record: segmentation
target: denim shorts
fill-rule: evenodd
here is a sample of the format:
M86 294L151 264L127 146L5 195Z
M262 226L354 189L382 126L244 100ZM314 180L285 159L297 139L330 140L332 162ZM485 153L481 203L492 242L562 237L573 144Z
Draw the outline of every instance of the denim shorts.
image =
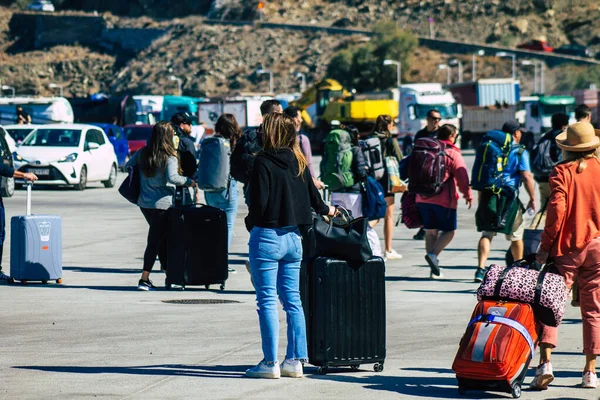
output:
M457 210L455 209L447 208L436 204L424 203L417 203L418 210L425 229L434 230L439 230L447 232L457 230Z

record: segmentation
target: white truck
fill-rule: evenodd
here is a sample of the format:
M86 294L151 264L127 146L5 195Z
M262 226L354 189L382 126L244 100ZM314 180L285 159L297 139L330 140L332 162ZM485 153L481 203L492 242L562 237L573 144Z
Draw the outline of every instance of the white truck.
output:
M214 126L221 115L227 113L234 115L240 127L254 127L259 126L262 122L262 118L260 110L260 106L264 100L272 99L272 97L261 97L234 97L222 99L212 99L207 102L199 103L198 110L200 121L204 122L207 135L211 135L214 131Z
M461 116L461 109L451 93L443 89L441 84L437 83L419 83L417 84L407 84L399 86L399 112L398 117L399 121L397 126L398 134L404 149L410 148L416 133L427 125L426 115L430 110L434 109L440 112L442 119L441 124L451 124L460 129L459 123Z

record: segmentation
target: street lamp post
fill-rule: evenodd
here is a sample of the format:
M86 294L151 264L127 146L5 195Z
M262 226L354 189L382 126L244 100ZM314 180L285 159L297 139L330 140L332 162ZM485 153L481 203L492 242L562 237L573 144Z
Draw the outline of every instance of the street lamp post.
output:
M529 66L533 65L534 67L534 88L533 92L538 94L538 66L536 62L534 61L528 60L525 60L521 61L521 64L525 66Z
M53 83L51 83L47 86L51 89L59 88L60 97L63 97L63 87L64 86Z
M269 74L269 93L273 93L273 75L272 71L262 69L257 70L258 75Z
M451 82L450 73L450 67L446 64L439 64L438 67L439 70L446 70L447 72L447 82L448 86Z
M477 61L476 58L478 56L482 56L486 53L485 52L484 50L480 50L477 52L472 54L472 79L474 83L477 79L476 76Z
M301 92L304 93L306 89L306 74L302 73L303 72L299 72L296 74L296 78L300 78L301 80Z
M540 93L543 94L545 93L544 82L544 67L545 69L544 62L542 61L540 61Z
M458 82L461 83L463 82L463 65L461 61L457 59L452 59L454 60L450 60L448 64L449 66L453 66L457 65L458 67Z
M515 80L516 80L516 54L514 53L502 52L498 52L497 51L496 56L501 57L512 57L512 79Z
M385 59L383 63L384 66L395 65L397 68L397 87L400 87L401 85L401 65L402 65L400 61L391 60L389 59Z
M183 80L177 76L171 75L169 78L169 80L174 81L176 81L178 85L178 96L182 96L182 88Z
M14 87L6 85L2 85L1 88L3 91L10 90L12 91L12 97L15 97L16 92Z

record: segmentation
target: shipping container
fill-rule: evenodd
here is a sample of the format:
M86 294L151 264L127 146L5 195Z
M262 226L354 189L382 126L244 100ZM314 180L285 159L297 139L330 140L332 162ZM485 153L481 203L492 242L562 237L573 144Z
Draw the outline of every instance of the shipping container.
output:
M576 105L584 104L592 109L592 122L596 124L600 123L599 118L599 93L600 93L598 89L580 89L574 91L573 94L576 100Z
M448 85L447 89L452 92L458 103L464 106L475 106L482 107L498 105L514 105L518 103L520 98L520 81L511 79L482 79L475 82L467 82Z
M505 122L515 118L516 106L509 106L504 108L488 107L463 107L463 112L461 122L463 138L463 147L476 147L485 133L491 130L500 130Z

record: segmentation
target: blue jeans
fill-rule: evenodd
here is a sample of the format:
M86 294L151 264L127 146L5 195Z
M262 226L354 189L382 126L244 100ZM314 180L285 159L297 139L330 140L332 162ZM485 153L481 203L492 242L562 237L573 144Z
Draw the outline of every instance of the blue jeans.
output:
M219 208L225 210L228 228L228 251L230 251L238 204L238 193L237 182L233 179L230 180L229 193L227 189L221 192L204 192L206 202L210 206Z
M306 325L299 290L300 269L302 257L302 244L300 235L297 227L291 227L276 229L254 227L250 233L249 252L252 277L256 291L263 354L265 363L271 364L278 362L277 353L279 337L279 325L277 301L278 294L286 314L287 326L287 344L286 359L308 360L307 350Z

